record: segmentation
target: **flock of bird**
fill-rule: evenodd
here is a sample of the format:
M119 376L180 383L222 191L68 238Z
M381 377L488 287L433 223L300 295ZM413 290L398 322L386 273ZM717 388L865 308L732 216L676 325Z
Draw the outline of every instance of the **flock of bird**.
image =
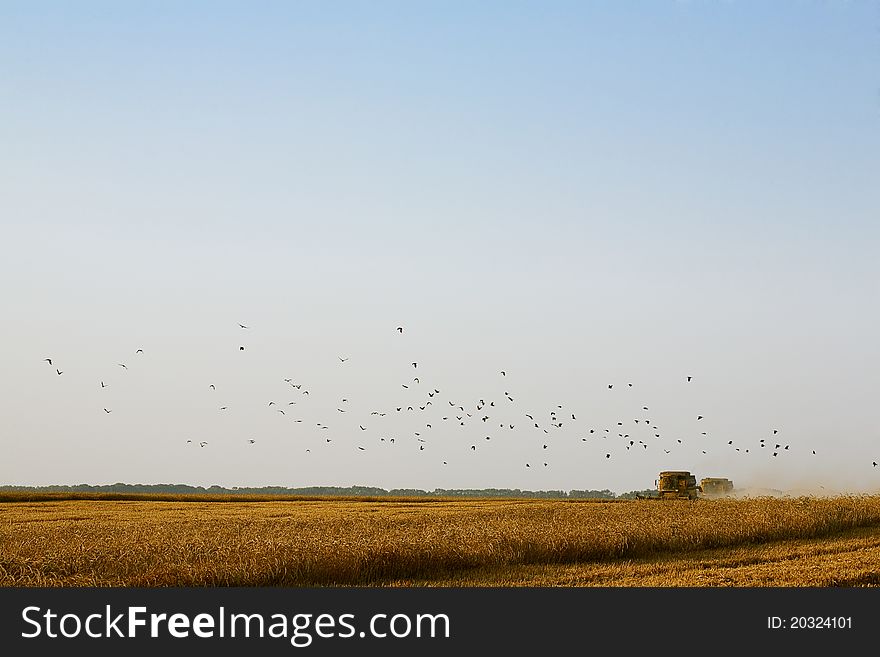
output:
M564 436L563 427L573 428L581 443L602 442L604 460L631 450L660 450L667 455L695 439L702 455L720 448L743 454L763 454L772 459L792 453L791 444L778 440L779 429L768 427L766 436L752 441L718 443L712 440L708 430L687 438L668 436L650 417L651 410L645 404L630 417L619 420L612 426L590 426L573 410L558 404L541 414L522 407L515 399L509 385L501 384L495 393L465 402L441 396L441 389L422 383L417 361L410 361L413 377L400 384L410 398L370 412L370 417L356 420L357 429L383 446L400 445L409 440L422 452L430 453L437 442L447 442L444 454L452 453L448 447L455 445L465 453L478 451L480 443L502 442L519 427L531 435L533 452L544 457L523 461L522 468L550 467L553 443ZM387 431L372 430L373 422L391 414L410 414L419 421L417 428L406 435L391 436ZM318 421L315 428L322 435L320 444L330 445L334 440L330 425ZM282 380L301 397L309 397L310 391L291 377ZM350 413L349 399L344 396L336 406L337 413ZM447 440L456 429L470 440L456 443ZM286 410L269 399L265 407L286 416ZM58 377L64 374L52 358L44 358ZM207 448L210 441L187 439L185 443ZM359 452L368 451L369 441L353 445ZM449 427L448 431L436 433L434 428L438 421ZM345 366L351 357L338 355L339 366ZM499 370L499 381L507 381L507 370ZM246 445L256 445L256 438L246 438ZM469 427L479 426L480 440L473 438L478 433ZM136 358L144 355L143 348L135 350ZM691 385L694 376L687 375L684 382ZM402 336L405 327L397 326L395 331ZM216 392L216 384L210 383L205 386ZM248 331L251 327L238 323L241 330ZM697 414L695 420L702 423L705 416ZM119 362L117 366L127 371L127 364ZM607 390L614 390L615 383L607 383ZM304 423L302 418L291 418L294 423ZM113 413L111 408L102 407L105 414ZM448 466L448 457L437 460ZM108 388L107 384L101 379L100 389ZM229 407L221 404L219 412L226 411ZM295 406L297 401L289 401L286 407ZM413 399L413 391L423 393ZM245 345L239 345L238 350L245 351ZM634 383L626 383L626 388L632 388ZM304 447L306 453L311 452L311 447Z

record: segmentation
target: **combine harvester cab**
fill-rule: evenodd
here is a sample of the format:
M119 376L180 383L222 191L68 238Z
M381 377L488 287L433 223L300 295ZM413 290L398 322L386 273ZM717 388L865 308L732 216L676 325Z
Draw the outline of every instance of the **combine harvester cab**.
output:
M732 480L725 478L712 477L708 478L703 478L700 483L704 497L709 498L720 498L732 496L734 490L734 486Z
M663 471L660 474L657 484L658 495L659 499L680 499L695 500L701 496L702 488L697 485L695 476L688 471Z

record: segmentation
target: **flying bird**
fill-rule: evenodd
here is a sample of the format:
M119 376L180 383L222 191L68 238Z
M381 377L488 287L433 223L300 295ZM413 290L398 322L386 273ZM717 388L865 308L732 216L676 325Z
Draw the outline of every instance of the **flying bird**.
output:
M109 413L108 414L112 412L113 411L106 409L108 408L104 408L105 413Z
M403 330L403 327L397 327L397 331L402 334Z
M692 376L687 376L687 381L690 382L692 378Z
M127 369L127 366L125 364L119 363L118 364L118 365L125 369Z
M244 324L239 323L240 328L245 329L249 328L247 327L249 326L242 325Z
M239 350L240 348L240 352L241 351L245 350L245 347L244 346L240 346Z
M417 362L413 362L412 365L415 369L417 366Z
M102 380L101 382L101 387L103 388L107 387L105 383Z
M254 439L250 439L247 441L251 444L254 444L255 442L255 440Z
M50 358L45 358L44 360L48 362L51 366L52 364L52 359Z
M210 384L209 387L215 390L216 390L216 388L214 384Z
M342 362L346 362L350 357L342 358L343 357L338 357L341 363Z
M63 373L63 372L57 369L56 368L57 375L62 375Z
M140 354L144 353L143 349L139 349L135 352L138 353L142 353Z

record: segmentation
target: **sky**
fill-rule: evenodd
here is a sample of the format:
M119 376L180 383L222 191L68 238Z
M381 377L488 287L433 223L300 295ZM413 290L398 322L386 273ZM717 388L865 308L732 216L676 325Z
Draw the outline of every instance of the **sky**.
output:
M880 375L880 183L880 10L869 2L79 2L0 2L0 449L0 485L180 483L208 486L376 486L391 488L645 489L667 468L730 478L739 486L848 492L880 491L880 426L876 414Z

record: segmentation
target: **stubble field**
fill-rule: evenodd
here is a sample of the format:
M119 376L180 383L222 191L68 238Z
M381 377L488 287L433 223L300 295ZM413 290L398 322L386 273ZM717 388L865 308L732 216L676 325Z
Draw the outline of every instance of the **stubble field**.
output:
M845 496L829 498L768 498L704 501L612 501L377 499L258 499L214 498L115 499L109 496L15 497L0 497L0 586L871 586L880 584L880 496Z

